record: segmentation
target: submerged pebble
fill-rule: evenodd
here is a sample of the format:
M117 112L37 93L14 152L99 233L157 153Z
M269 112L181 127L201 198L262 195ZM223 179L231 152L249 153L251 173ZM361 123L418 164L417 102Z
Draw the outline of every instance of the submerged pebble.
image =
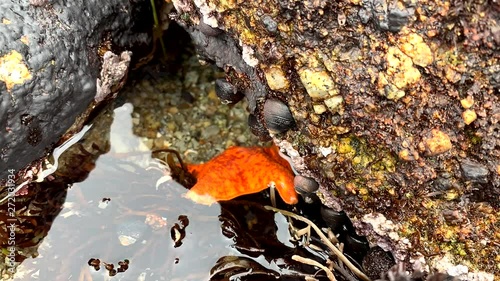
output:
M346 213L343 211L338 212L332 209L322 206L320 212L321 216L326 223L329 228L335 233L337 233L342 229L345 224L349 222L349 218L348 218Z
M142 239L148 228L143 221L137 220L131 220L127 221L120 222L117 226L116 232L118 236L118 239L121 245L125 246L129 246L135 244L141 237Z

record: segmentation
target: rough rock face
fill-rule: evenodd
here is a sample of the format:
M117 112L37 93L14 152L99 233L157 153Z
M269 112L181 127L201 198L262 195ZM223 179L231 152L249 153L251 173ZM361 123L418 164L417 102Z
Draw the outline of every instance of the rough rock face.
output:
M151 42L151 23L138 26L134 20L146 17L151 19L150 1L112 0L108 1L86 0L67 1L51 0L5 0L0 2L0 126L3 130L0 134L0 179L5 178L9 169L18 170L45 155L75 121L78 115L85 111L96 95L96 86L102 91L97 93L99 100L103 98L99 93L110 93L123 77L106 77L99 71L106 51L113 51L119 55L124 50L131 50L139 45L145 45ZM124 52L119 60L111 54L104 58L109 58L110 63L116 62L119 72L128 66L130 54ZM97 80L100 76L100 88Z
M354 221L359 233L369 236L370 242L392 252L397 260L406 262L408 267L446 270L467 279L467 272L500 273L500 124L500 105L499 98L500 72L499 53L500 39L499 4L494 1L467 2L358 0L344 1L241 1L173 0L177 11L176 20L189 31L202 56L225 70L228 78L249 99L249 112L257 117L252 123L265 124L263 116L264 100L271 98L287 103L297 124L294 129L281 134L273 134L274 140L291 156L299 173L314 177L320 184L324 202L332 207L344 209Z

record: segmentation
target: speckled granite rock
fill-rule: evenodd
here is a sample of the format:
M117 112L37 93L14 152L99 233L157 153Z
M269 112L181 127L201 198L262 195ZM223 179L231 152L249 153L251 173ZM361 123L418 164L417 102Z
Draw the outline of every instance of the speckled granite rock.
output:
M326 204L346 211L355 222L358 232L369 237L370 242L392 252L398 261L405 262L408 269L415 268L449 270L462 279L480 278L490 280L500 272L500 142L499 63L500 29L498 15L500 7L496 2L467 2L358 0L344 1L247 1L173 0L177 13L175 18L191 35L198 48L200 56L224 69L228 80L247 96L250 112L263 124L263 103L270 97L287 103L297 124L295 128L283 134L273 135L275 141L288 152L300 173L314 177L321 185L320 191ZM467 270L454 271L458 267Z

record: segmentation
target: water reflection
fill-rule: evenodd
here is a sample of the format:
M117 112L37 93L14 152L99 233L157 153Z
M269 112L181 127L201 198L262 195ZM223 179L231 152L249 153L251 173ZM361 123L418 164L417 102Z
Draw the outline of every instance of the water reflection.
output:
M39 246L37 258L28 258L18 268L14 280L105 280L109 272L103 265L98 272L87 264L93 258L117 267L119 261L130 260L128 271L116 274L115 280L208 280L210 270L220 257L232 253L231 240L221 235L219 218L220 206L215 204L210 207L196 205L182 196L187 190L173 181L168 181L156 187L157 180L163 176L156 160L151 158L141 141L132 134L131 107L128 103L114 111L114 119L111 127L109 152L100 156L95 162L95 167L87 166L93 169L85 180L74 184L67 191L66 199L60 213L51 225L50 231ZM182 222L177 221L180 215L189 218L189 225L185 227L185 237L182 241L182 247L176 247L171 235L171 227ZM66 190L51 182L40 185L46 189L57 189L60 199ZM126 243L120 240L120 235L136 239L133 243ZM197 265L193 271L193 264Z
M151 153L140 139L132 133L131 104L125 104L113 110L109 109L96 119L91 131L77 144L64 154L60 160L61 168L51 177L41 184L30 184L28 196L23 196L24 203L30 202L32 224L21 227L20 232L33 234L18 239L19 248L30 246L33 254L19 254L22 258L32 256L22 262L14 276L14 280L115 280L229 280L232 276L247 280L265 280L279 277L303 280L304 274L312 275L316 272L313 267L294 262L290 257L294 254L305 256L311 255L289 242L288 222L282 217L264 209L262 205L269 204L268 194L262 193L246 196L211 206L198 205L183 197L187 190L173 180L169 180L164 163L151 157ZM34 216L35 210L44 210L44 215Z

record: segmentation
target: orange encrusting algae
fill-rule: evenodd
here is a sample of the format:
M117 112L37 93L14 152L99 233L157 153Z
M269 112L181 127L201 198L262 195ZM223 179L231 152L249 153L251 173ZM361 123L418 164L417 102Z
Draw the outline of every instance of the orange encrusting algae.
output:
M271 183L273 183L284 202L288 204L296 204L298 201L298 196L294 188L294 175L288 162L279 156L276 146L266 148L260 147L231 147L205 164L188 165L188 170L197 178L197 183L187 192L186 197L200 204L210 205L218 201L229 200L239 196L258 192L268 188Z

